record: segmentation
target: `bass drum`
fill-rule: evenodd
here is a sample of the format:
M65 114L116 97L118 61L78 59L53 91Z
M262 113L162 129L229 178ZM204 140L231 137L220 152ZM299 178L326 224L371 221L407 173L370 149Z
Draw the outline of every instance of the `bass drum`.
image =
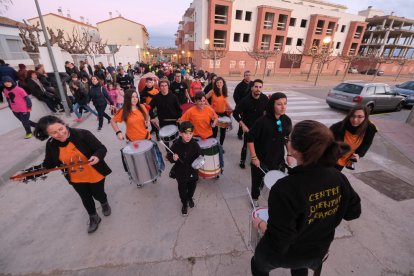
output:
M132 180L136 185L140 186L147 183L154 182L159 176L157 167L157 163L156 154L154 146L152 142L148 140L141 140L129 143L126 147L122 149L123 156L130 176Z

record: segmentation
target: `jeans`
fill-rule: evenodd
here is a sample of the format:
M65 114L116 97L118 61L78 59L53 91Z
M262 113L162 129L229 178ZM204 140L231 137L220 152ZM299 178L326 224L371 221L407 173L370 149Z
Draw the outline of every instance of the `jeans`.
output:
M103 124L103 120L104 116L110 123L111 118L105 111L107 105L103 105L105 106L95 106L95 107L97 111L99 123L98 126L100 128L102 128Z
M96 213L94 198L102 204L108 203L107 202L107 196L104 190L104 186L105 178L104 179L96 183L76 183L72 184L73 188L74 188L81 198L83 204L89 215L92 215Z
M30 118L30 112L13 112L13 113L18 120L21 121L22 124L26 132L26 134L32 134L31 127L36 127L37 124L31 121Z
M98 113L91 108L88 104L82 105L78 104L80 103L75 103L73 106L73 110L75 114L78 117L76 118L81 118L82 116L83 115L79 112L79 108L81 107L87 110L96 116L98 116Z

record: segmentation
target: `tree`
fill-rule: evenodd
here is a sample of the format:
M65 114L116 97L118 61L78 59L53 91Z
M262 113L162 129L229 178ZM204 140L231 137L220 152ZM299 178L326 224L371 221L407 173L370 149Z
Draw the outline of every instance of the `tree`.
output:
M289 60L291 64L288 77L292 76L291 75L292 68L293 68L295 64L299 63L299 64L303 62L302 57L301 55L297 54L296 55L293 51L289 50L286 54L287 54L287 59Z
M328 45L326 45L321 47L319 54L317 55L318 67L317 75L315 79L314 86L316 86L318 81L319 77L321 74L326 63L327 64L328 64L337 58L335 57L337 56L333 56L333 48Z
M413 62L413 60L412 59L408 59L405 57L400 57L398 58L397 59L397 64L401 66L400 67L398 71L398 73L394 80L395 82L398 79L402 71L404 66L407 64L409 64Z
M343 55L339 55L339 57L346 66L345 71L343 76L342 81L344 81L348 73L350 66L355 62L361 59L361 56L359 55L347 55L341 54Z
M318 57L318 47L315 45L309 48L305 48L303 51L299 50L297 50L303 54L301 55L307 56L311 56L312 59L310 67L308 72L306 81L309 81L310 75L314 64Z
M261 58L260 54L260 50L256 49L252 50L245 49L245 51L249 56L255 60L255 71L254 75L256 75L258 67L258 62L259 62Z
M263 60L264 58L264 63L263 80L264 80L267 67L267 60L270 58L275 57L280 53L280 49L278 48L277 48L273 50L261 50L260 52L260 56Z
M216 65L216 60L219 60L225 57L227 53L227 52L226 48L218 47L214 47L216 46L211 47L209 44L206 49L203 51L202 52L202 59L204 59L213 60L214 64L213 65L213 73L215 73Z
M381 65L385 63L387 63L388 64L394 62L387 57L381 56L378 57L377 56L375 60L377 65L378 64L379 64L378 67L377 67L375 72L374 72L372 80L376 80L375 79L377 76L377 72L380 71Z

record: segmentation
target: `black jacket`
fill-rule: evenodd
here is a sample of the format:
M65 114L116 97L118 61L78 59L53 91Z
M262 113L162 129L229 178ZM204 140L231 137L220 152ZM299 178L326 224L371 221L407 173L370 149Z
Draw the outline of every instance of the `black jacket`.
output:
M43 86L43 90L33 79L29 78L26 82L27 93L32 95L37 98L37 99L43 101L46 97L45 91L46 93L46 91L44 87Z
M289 259L314 258L326 254L334 237L335 229L340 223L342 219L351 220L358 218L361 213L361 207L359 195L354 191L347 178L334 167L308 167L298 166L291 170L289 176L279 179L271 189L268 201L269 218L266 231L262 240L265 249L269 256L276 255Z
M72 91L75 98L76 103L80 104L81 105L87 105L89 101L89 98L88 93L82 83L78 89L76 89L72 88Z
M237 122L243 121L244 124L250 129L255 121L263 115L267 105L269 98L265 95L261 93L259 99L254 99L250 92L250 95L245 97L237 104L235 109L233 113L233 116Z
M179 104L178 99L175 95L170 92L165 96L160 92L152 98L152 100L150 103L151 108L150 113L150 117L153 118L158 117L160 123L160 127L172 123L164 121L164 119L177 119L181 117L182 111Z
M91 156L95 156L99 158L99 162L93 166L98 172L104 176L109 175L112 171L105 162L104 158L107 152L106 147L88 130L72 128L68 128L70 133L70 137L63 143L50 137L48 141L47 140L45 158L43 162L43 167L48 168L54 168L59 166L62 164L59 158L59 147L64 147L71 141L77 149L89 159ZM66 177L70 184L71 183L68 174Z
M362 157L364 156L370 147L373 141L373 139L377 131L375 125L370 122L369 122L364 136L361 144L355 151L355 153ZM345 124L345 127L342 121L332 125L330 128L334 135L336 140L344 142L345 132L347 130L354 134L354 130L357 130L351 126L349 125L351 124Z
M93 85L90 87L89 96L95 106L103 106L107 105L107 101L112 105L114 105L113 101L111 99L107 93L106 89L104 88L99 84L95 85Z
M241 100L248 95L251 90L251 88L252 82L246 83L243 79L236 87L234 91L233 98L237 106Z
M180 105L181 105L187 102L186 91L188 88L187 84L182 81L180 83L173 81L170 86L170 91L175 95L176 95L179 101Z
M119 74L118 74L116 78L116 82L125 90L128 89L128 85L133 86L133 81L126 72L123 76Z
M188 143L184 143L181 137L175 141L171 148L171 150L179 156L179 161L173 161L173 155L168 151L167 158L171 163L175 163L174 166L177 181L182 182L190 180L198 180L198 171L192 168L193 161L201 155L201 149L198 143L192 138Z

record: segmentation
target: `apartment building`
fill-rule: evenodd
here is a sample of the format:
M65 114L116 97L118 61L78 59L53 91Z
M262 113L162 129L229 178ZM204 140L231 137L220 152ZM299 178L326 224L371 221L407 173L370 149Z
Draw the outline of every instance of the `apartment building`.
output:
M328 35L331 39L329 47L333 48L334 55L344 54L345 55L354 54L358 52L367 23L364 16L346 13L347 7L337 4L314 0L258 0L254 1L244 0L194 0L184 14L179 24L176 36L176 42L179 58L192 62L206 70L211 70L214 66L214 61L202 58L207 46L211 49L225 49L227 52L224 58L216 61L216 73L225 74L233 71L240 72L248 69L253 70L257 67L263 70L264 66L273 72L288 72L291 64L287 59L288 52L300 55L302 59L295 67L296 72L307 72L310 67L311 59L301 53L314 45L321 45L323 40ZM267 64L260 64L263 60L257 62L246 53L255 49L266 50L280 49L280 54L267 60ZM339 70L344 70L344 64L338 59L328 65L324 72L335 72ZM205 44L206 39L210 40L210 45Z

